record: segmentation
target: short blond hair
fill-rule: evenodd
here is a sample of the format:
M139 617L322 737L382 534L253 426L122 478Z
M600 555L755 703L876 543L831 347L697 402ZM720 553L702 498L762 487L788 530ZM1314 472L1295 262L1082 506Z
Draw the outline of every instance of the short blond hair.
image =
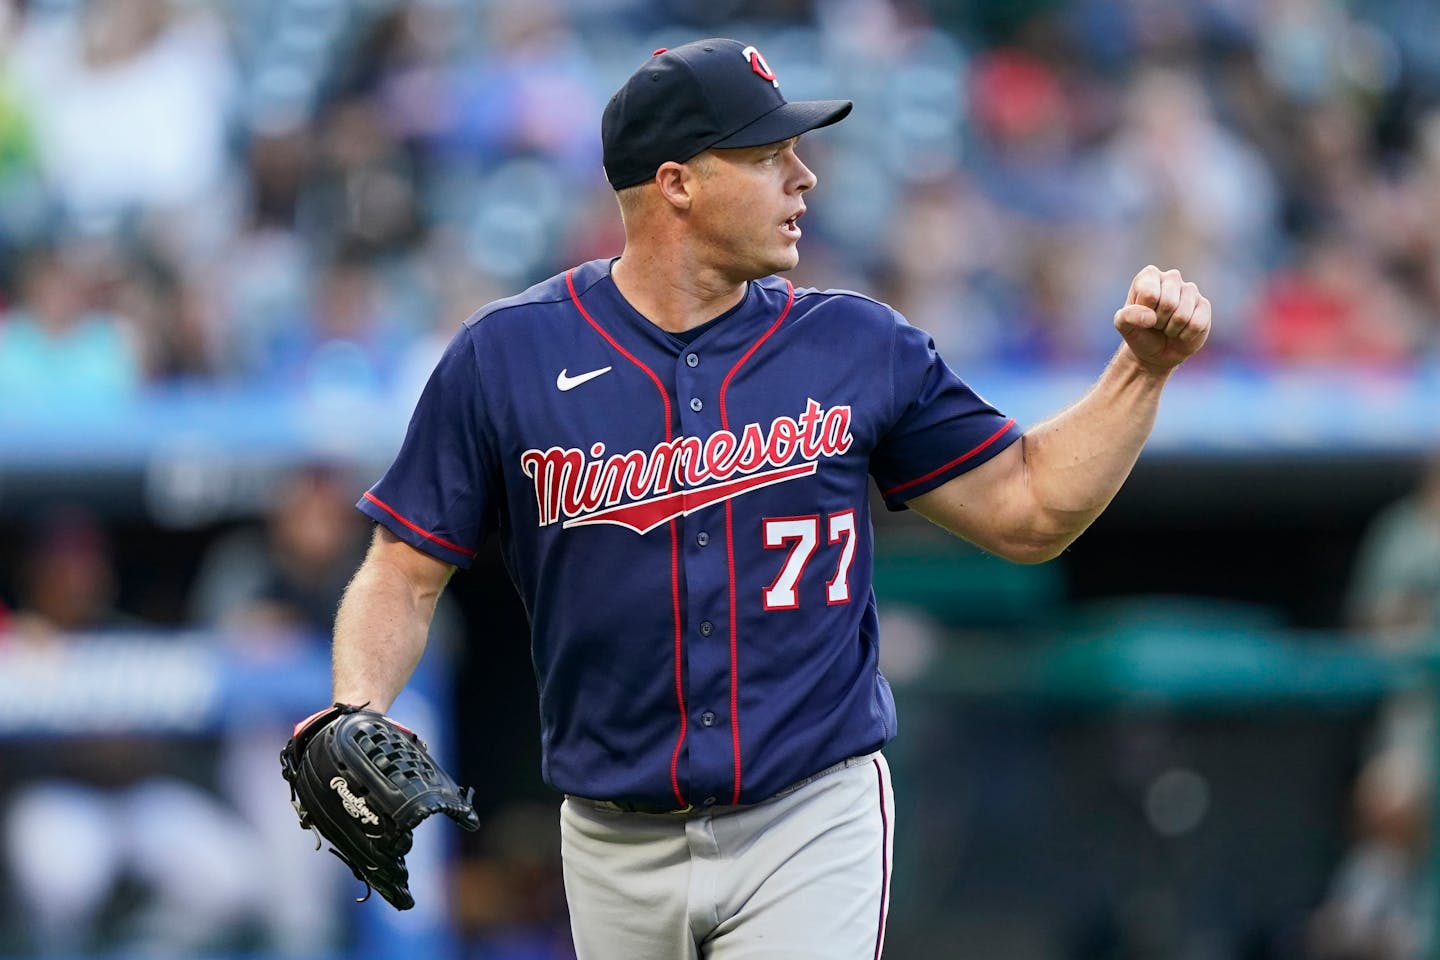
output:
M644 189L650 182L646 182L617 190L615 196L620 209L622 220L628 220L637 214L644 201Z
M638 213L646 197L645 188L654 183L653 178L644 182L616 190L616 199L621 211L622 220L633 216ZM713 175L715 156L707 150L682 162L691 168L699 179L707 179Z

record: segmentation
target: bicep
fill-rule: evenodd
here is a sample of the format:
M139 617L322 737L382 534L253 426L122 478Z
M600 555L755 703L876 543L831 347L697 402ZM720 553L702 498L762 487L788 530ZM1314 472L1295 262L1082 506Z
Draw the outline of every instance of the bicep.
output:
M983 463L908 501L907 506L928 520L986 550L1011 560L1026 562L1047 558L1036 555L1032 539L1027 534L1033 503L1027 479L1023 437Z

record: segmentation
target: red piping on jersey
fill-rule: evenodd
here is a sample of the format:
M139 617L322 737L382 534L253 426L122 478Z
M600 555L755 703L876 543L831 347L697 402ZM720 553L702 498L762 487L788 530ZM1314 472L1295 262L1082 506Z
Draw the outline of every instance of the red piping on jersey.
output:
M737 585L735 571L732 501L725 502L727 558L729 586L730 658L730 716L734 764L732 804L740 803L742 772L738 709L738 668ZM786 283L788 295L786 304L772 324L736 363L723 380L719 393L719 403L722 429L729 430L726 397L731 382L739 370L784 321L795 300L793 286L787 278Z
M438 545L472 558L476 556L476 551L465 548L441 538L423 529L404 517L393 508L368 491L363 494L363 499L370 501L388 513L406 527Z
M966 453L924 475L882 491L882 496L890 496L931 479L972 457L984 450L1003 435L1016 423L1012 417L998 430L988 438Z
M886 797L884 783L884 776L879 759L871 760L876 770L882 828L881 851L881 862L882 880L878 926L873 960L879 960L883 947L889 887L889 821L886 806Z
M678 783L678 759L687 734L687 711L683 694L682 641L679 576L679 538L677 522L673 518L669 524L671 539L671 567L672 611L674 627L674 650L675 686L680 725L670 764L671 787L678 805L683 808L688 805ZM671 440L671 407L668 393L662 381L650 368L617 342L591 315L580 300L573 281L573 269L566 272L566 285L572 301L585 320L617 351L646 374L654 384L659 392L663 403L665 438L667 442Z

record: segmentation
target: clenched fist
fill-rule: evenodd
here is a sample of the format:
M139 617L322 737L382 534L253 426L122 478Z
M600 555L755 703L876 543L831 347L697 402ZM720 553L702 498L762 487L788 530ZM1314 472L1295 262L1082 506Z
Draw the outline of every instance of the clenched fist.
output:
M1178 270L1162 270L1149 264L1136 274L1130 286L1125 305L1114 314L1114 324L1130 349L1143 366L1157 373L1167 373L1201 348L1208 338L1211 322L1211 304L1192 282L1185 281Z

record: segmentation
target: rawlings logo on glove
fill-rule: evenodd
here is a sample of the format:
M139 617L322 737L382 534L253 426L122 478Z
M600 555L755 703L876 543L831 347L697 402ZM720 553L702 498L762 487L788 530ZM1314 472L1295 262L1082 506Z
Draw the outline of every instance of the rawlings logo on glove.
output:
M463 790L433 761L419 736L377 712L338 703L300 722L280 755L281 765L301 827L312 831L332 844L331 850L367 887L364 901L373 889L399 910L413 908L404 856L412 847L414 827L434 813L444 813L466 830L478 830L479 822L471 801L472 791Z
M355 796L351 791L347 782L342 778L337 776L331 779L330 784L339 796L346 812L352 816L364 822L378 826L380 822L378 817L368 808L363 798Z

